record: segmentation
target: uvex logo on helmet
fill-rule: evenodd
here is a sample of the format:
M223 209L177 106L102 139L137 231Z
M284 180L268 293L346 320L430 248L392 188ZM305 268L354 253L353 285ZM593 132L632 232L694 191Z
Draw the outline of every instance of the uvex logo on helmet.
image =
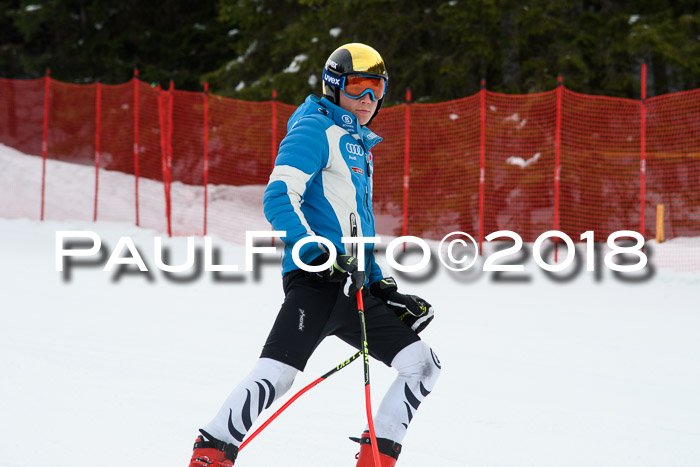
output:
M340 78L332 76L332 75L326 73L323 75L323 79L330 84L336 86L340 86L341 82Z
M360 145L356 144L346 143L346 150L351 154L360 156L364 154L363 149Z

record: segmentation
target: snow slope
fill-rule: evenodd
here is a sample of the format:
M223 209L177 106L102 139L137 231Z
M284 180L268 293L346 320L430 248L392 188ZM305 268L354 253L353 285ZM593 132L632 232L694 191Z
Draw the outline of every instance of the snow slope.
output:
M126 223L0 219L0 394L0 466L121 467L126 465L187 466L196 430L213 415L238 380L253 365L283 297L276 255L252 273L225 273L218 279L208 271L178 282L155 268L153 238L163 234ZM602 268L600 276L583 270L566 281L556 282L542 274L530 260L516 282L485 273L457 276L440 267L431 277L398 279L401 290L427 297L439 315L423 335L440 357L444 370L432 395L423 403L410 428L398 466L584 467L700 466L700 275L658 269L647 279L628 283ZM346 439L359 433L365 424L361 365L355 362L305 395L242 452L236 466L354 465L355 444ZM152 274L104 272L99 265L71 268L69 276L55 271L55 237L58 230L96 230L109 256L121 236L131 236ZM289 395L354 353L354 349L331 337L320 346ZM27 157L0 150L0 200L24 213L23 185L7 174L20 174ZM260 201L247 188L226 192L226 206L236 206L240 230L261 230ZM243 235L233 242L214 236L221 263L244 265ZM393 371L372 360L371 369L374 407L393 378ZM186 238L162 239L176 265L186 259ZM688 246L671 242L663 247L682 250ZM65 182L70 181L71 167L64 167ZM284 397L263 418L284 402Z

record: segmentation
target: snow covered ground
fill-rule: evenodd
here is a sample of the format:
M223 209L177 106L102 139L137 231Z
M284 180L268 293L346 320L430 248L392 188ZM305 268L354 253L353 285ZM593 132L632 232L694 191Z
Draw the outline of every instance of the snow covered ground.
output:
M163 233L123 223L81 220L39 221L17 218L0 221L0 467L122 467L126 465L187 466L197 428L210 420L237 381L253 365L283 297L276 255L253 273L182 273L185 277L168 276L155 267L153 238ZM456 276L442 267L425 279L399 279L400 290L424 296L436 306L437 318L423 334L443 362L443 372L433 393L421 406L405 440L399 466L540 467L584 467L700 466L700 274L674 272L662 268L635 282L622 280L603 267L599 275L581 270L566 281L553 281L529 261L524 273L495 276L492 272ZM355 362L302 397L240 454L237 466L353 466L357 446L346 438L360 433L365 422L361 364ZM98 233L109 256L122 235L132 238L151 273L103 271L99 264L71 268L68 275L55 270L56 230L90 230ZM29 157L0 150L0 209L27 212L24 173L22 167ZM226 191L223 204L211 203L212 216L225 217L235 205L238 230L267 230L253 186ZM355 352L337 339L329 338L318 348L290 395ZM222 263L244 265L243 234L237 238L212 238ZM372 360L371 369L374 407L393 378L393 371ZM180 264L186 257L186 237L163 238L164 248L172 252L170 264ZM52 206L54 218L70 215L60 209L85 209L72 203ZM670 242L662 247L697 255L692 245ZM85 167L63 167L64 182ZM285 397L263 415L262 420L285 401Z

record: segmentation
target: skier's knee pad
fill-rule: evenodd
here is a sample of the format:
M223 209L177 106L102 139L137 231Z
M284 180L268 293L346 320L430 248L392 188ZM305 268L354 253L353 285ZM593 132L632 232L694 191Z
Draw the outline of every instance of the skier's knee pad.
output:
M399 373L399 378L409 381L419 381L428 391L432 390L438 378L441 368L441 363L431 348L424 341L419 341L409 345L400 351L394 358L391 364Z

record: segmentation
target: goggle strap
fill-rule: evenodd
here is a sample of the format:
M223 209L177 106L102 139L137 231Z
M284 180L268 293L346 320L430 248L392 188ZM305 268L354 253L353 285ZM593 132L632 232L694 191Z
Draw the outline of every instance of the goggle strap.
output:
M344 85L345 77L339 77L330 73L324 68L322 75L323 82L329 85L338 89L343 89Z

